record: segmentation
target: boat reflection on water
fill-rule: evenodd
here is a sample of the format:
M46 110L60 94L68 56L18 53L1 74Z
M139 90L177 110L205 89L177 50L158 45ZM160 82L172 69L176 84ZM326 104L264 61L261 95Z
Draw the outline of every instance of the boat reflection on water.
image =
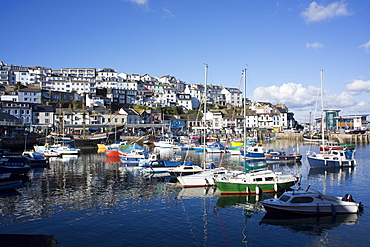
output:
M310 168L308 175L310 177L330 177L333 179L346 179L351 176L352 176L352 173L355 172L355 167L345 167L341 168Z
M269 193L258 195L254 194L246 195L237 195L239 196L231 195L233 196L225 195L220 195L220 196L216 204L216 206L221 208L234 207L242 207L248 211L253 212L255 212L263 210L263 208L259 201L266 199L279 197L282 193L282 192L278 193Z
M287 214L275 213L267 212L260 222L260 226L262 224L278 226L291 230L293 232L301 232L306 233L310 235L316 235L320 236L325 232L339 226L344 225L353 225L359 222L357 214L339 214L335 216L307 216L301 215Z
M249 172L251 171L260 169L268 167L268 166L265 160L248 160L248 159L244 162L243 160L241 164L242 164L244 168L244 172Z
M49 160L50 163L65 164L69 164L74 163L78 160L79 156L80 155L63 155L60 157L50 157Z
M200 197L216 197L220 195L220 193L217 189L217 187L191 187L189 188L182 188L177 197L177 199L189 198Z
M303 163L299 160L294 161L296 162L285 162L287 163L282 162L278 162L276 163L272 162L268 162L268 169L275 170L273 169L278 169L280 167L288 167L293 168L295 166L299 166Z
M121 161L119 156L106 156L105 163L120 163Z

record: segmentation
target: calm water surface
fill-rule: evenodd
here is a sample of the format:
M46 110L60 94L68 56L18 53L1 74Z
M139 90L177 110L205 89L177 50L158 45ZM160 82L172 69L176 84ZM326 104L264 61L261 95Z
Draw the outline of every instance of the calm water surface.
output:
M302 187L309 185L327 194L342 196L347 193L352 194L356 201L362 202L365 206L363 214L332 217L288 218L275 219L268 216L258 201L275 195L221 197L216 188L199 188L183 189L167 177L155 177L143 178L133 169L122 167L117 160L108 158L103 154L92 153L74 157L66 157L52 161L49 169L37 169L32 171L17 192L0 194L1 213L0 220L0 233L29 234L44 234L53 235L58 241L58 246L163 246L167 245L186 246L368 246L368 235L370 228L369 210L370 204L368 185L370 174L368 161L370 145L358 146L356 152L357 164L355 168L332 170L310 169L304 154L301 164L291 165L272 165L270 169L302 173ZM222 165L231 169L242 169L239 158L226 155L223 160L220 154L209 154L205 157L218 165L222 159ZM203 153L176 151L176 156L180 154L189 161L199 162L204 157ZM268 143L269 148L284 148L288 151L297 150L296 144L280 141ZM303 154L309 149L318 150L318 146L312 146L301 144L298 150ZM162 157L173 157L175 151L161 150Z

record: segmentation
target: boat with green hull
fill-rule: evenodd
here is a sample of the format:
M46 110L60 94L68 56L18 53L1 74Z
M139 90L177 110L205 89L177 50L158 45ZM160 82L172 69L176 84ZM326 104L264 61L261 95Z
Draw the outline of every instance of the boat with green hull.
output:
M235 177L222 177L216 179L215 183L219 190L222 195L254 194L270 193L288 190L288 189L299 181L300 177L296 175L292 174L283 174L280 172L274 172L270 170L260 170L241 174Z

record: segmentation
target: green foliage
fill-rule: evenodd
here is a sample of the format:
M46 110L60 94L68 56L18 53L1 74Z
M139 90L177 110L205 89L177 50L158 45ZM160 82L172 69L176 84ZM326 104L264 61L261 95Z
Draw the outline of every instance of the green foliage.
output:
M20 83L22 82L17 82L13 87L14 90L17 91L20 89L27 88L27 87L22 84Z
M82 106L81 102L74 100L72 102L72 108L76 109L77 108L82 108Z

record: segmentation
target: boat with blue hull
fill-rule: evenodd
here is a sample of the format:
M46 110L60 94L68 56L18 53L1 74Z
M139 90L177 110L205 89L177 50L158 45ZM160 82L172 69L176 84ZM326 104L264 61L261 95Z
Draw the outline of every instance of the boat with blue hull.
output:
M0 181L0 191L14 190L15 189L21 186L22 182L19 180L20 181L14 180L15 181L10 180L8 181Z
M158 160L149 161L149 163L140 165L143 169L141 171L142 175L144 173L164 173L169 171L169 168L177 167L185 163L182 161L175 161L160 159Z
M356 165L356 161L354 157L355 151L343 150L332 150L327 153L320 153L316 154L315 152L308 152L307 157L307 159L309 163L311 168L334 168L347 167L351 167Z
M247 159L265 159L265 148L261 145L254 145L256 146L248 147L246 150L245 154L244 155L244 150L240 150L241 155Z
M318 153L308 150L306 156L309 164L311 168L322 168L329 167L331 168L346 167L356 166L356 161L354 157L355 150L345 150L341 149L337 150L330 149L329 151L326 151L324 139L322 135L322 144L320 148L322 152ZM321 83L322 109L321 123L325 122L324 115L324 111L323 88L323 72L324 71L320 70ZM325 134L324 123L321 127L321 132Z

